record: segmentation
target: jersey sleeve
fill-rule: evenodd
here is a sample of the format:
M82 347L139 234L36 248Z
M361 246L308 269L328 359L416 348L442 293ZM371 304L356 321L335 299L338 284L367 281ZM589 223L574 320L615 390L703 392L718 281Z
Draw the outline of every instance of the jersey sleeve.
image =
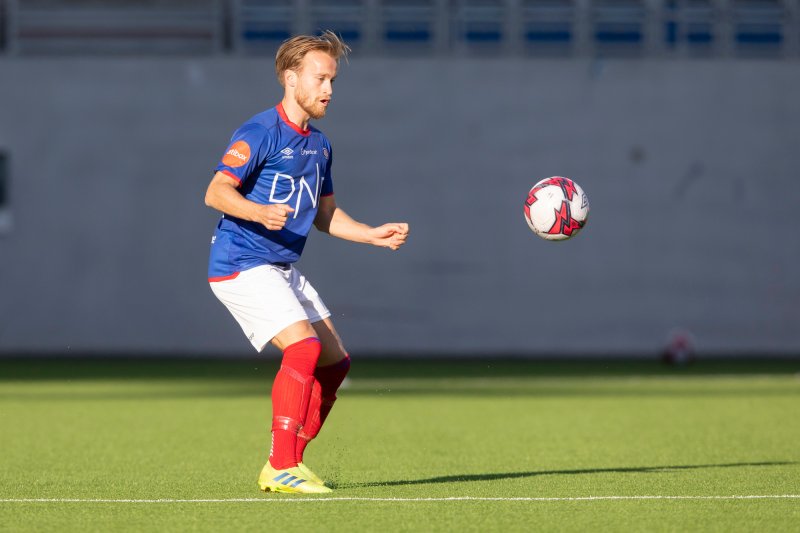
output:
M327 161L325 166L324 177L322 185L320 192L320 196L328 196L333 195L332 171L331 173L333 157L331 146L327 145L323 150L323 152L327 152Z
M256 124L247 124L235 131L227 148L215 170L235 179L240 185L244 182L260 167L269 155L270 138L265 128Z

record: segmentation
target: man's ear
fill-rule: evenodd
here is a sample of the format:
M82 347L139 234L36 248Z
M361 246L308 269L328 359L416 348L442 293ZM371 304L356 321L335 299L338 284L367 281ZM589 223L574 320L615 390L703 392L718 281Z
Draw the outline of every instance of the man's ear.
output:
M284 77L285 85L293 88L297 86L298 76L296 72L292 70L285 70Z

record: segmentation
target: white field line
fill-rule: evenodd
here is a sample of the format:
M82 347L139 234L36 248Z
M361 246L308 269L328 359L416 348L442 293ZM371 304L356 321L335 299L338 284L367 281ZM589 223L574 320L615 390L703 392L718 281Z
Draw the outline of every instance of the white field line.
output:
M677 500L759 500L782 499L800 499L800 495L794 494L784 495L710 495L706 496L674 495L591 496L577 497L474 497L470 496L448 497L414 498L346 497L286 498L272 499L268 497L258 498L200 499L93 499L71 498L10 498L0 499L0 503L127 503L140 504L163 503L284 503L339 502L355 501L370 502L449 502L453 501L500 502L561 502L584 501Z

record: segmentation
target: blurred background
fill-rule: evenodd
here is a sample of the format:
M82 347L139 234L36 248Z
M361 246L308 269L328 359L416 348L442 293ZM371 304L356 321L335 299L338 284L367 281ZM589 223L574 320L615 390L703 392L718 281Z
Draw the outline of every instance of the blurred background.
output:
M205 189L234 129L252 115L276 104L283 94L274 74L274 51L290 35L333 29L354 49L348 63L342 62L329 115L315 124L330 137L335 151L334 185L339 205L363 222L408 221L413 229L408 245L397 252L348 243L313 232L299 266L323 296L349 351L362 357L428 355L658 358L667 348L692 350L699 357L800 355L800 240L796 215L800 185L800 0L192 0L0 0L0 356L50 355L254 357L255 353L226 309L211 294L206 279L208 245L219 214L203 205ZM533 183L552 175L571 176L585 189L592 204L589 222L579 236L561 244L534 237L523 220L522 204Z

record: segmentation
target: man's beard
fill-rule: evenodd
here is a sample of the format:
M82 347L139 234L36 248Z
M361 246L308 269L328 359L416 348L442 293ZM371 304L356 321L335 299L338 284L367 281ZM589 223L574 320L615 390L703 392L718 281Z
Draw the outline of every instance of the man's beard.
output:
M295 98L298 105L313 119L319 119L324 117L326 113L326 107L305 94L302 90L298 90Z

